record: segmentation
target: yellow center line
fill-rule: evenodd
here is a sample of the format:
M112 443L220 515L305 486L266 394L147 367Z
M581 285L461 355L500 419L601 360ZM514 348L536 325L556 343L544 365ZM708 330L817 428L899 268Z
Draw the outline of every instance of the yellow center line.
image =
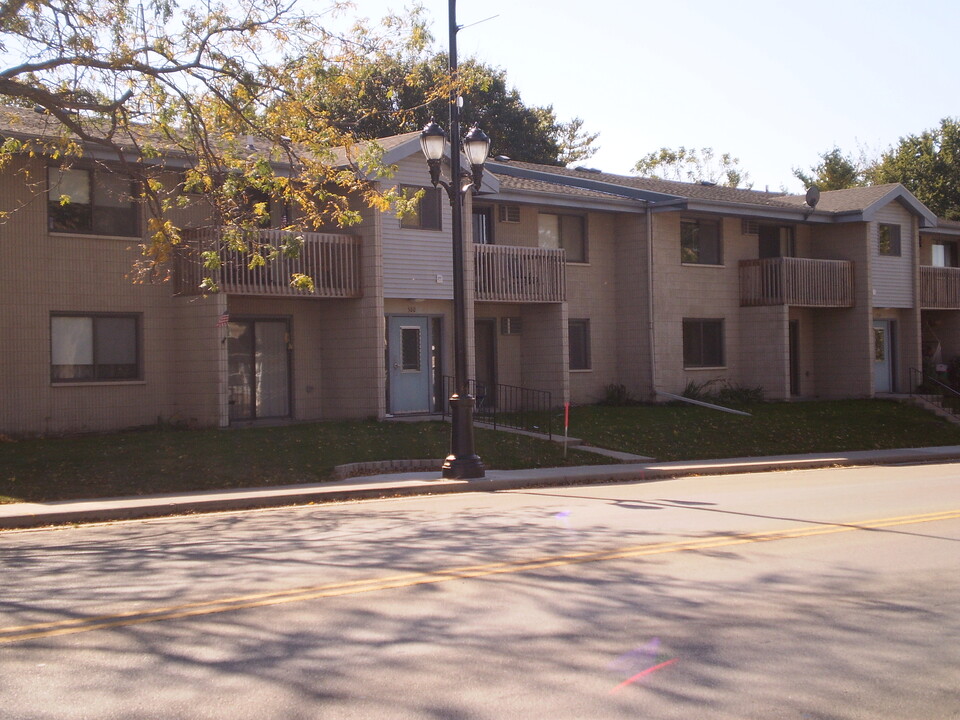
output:
M659 554L718 548L744 544L801 538L960 518L960 509L933 513L876 519L850 523L819 524L813 528L807 525L787 529L719 536L705 539L649 543L610 550L577 552L527 560L505 561L422 572L412 572L377 578L372 578L243 595L166 607L0 628L0 644L169 620L213 614L244 609L349 595L504 574L511 574L561 566L626 559Z

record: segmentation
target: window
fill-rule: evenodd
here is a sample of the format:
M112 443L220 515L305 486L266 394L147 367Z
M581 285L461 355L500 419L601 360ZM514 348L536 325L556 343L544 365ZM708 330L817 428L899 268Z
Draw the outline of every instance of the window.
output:
M692 219L681 219L681 262L693 264L722 265L722 247L720 235L720 222L716 220Z
M48 225L50 231L131 237L139 235L137 206L134 200L133 183L128 177L106 171L78 168L48 167Z
M539 213L538 221L539 246L543 248L560 248L564 249L567 262L574 262L583 263L587 262L587 252L584 228L584 218L576 215L561 215L545 213Z
M139 320L137 315L117 315L100 314L96 315L51 315L51 381L59 382L134 380L141 377L139 350Z
M958 260L957 243L953 242L936 242L932 244L932 265L936 267L958 267Z
M487 207L478 207L474 206L472 210L472 220L473 242L477 244L493 244L492 224L491 219L491 209Z
M724 363L724 327L722 319L683 319L683 366L689 368L704 367L722 367Z
M590 347L590 334L589 319L572 319L568 321L569 349L569 370L587 370L591 368Z
M401 327L401 356L402 370L405 372L415 372L419 373L422 369L421 356L421 327Z
M441 197L440 188L432 188L412 186L401 186L401 190L409 197L423 190L423 194L414 212L405 216L401 220L401 227L409 229L441 230Z
M762 225L758 226L759 245L759 258L795 257L795 245L793 227L789 226Z
M887 256L901 256L901 245L900 226L893 224L885 224L881 223L879 226L879 242L878 246L879 254Z

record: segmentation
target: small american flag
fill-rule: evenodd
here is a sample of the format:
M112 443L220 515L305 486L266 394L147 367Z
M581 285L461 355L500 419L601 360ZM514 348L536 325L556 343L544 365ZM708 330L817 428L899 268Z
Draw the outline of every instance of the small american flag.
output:
M219 316L216 325L217 328L226 327L229 322L229 313L224 313Z

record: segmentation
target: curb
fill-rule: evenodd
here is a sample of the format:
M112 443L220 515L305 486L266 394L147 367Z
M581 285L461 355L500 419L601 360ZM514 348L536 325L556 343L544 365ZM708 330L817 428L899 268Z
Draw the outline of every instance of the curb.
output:
M118 498L0 505L0 531L59 525L161 517L182 514L205 513L342 502L356 500L473 492L490 492L529 488L626 482L652 482L683 477L889 464L916 464L960 459L960 446L945 447L749 458L600 465L487 472L487 477L476 480L448 480L440 477L436 460L414 460L353 464L342 467L344 472L361 472L388 467L402 472L300 485ZM428 470L421 469L428 462Z

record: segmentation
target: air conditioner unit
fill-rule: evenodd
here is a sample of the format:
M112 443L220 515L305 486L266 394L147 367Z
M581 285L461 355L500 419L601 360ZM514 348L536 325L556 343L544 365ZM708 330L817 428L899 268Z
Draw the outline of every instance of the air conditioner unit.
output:
M521 334L522 326L522 322L520 317L501 317L501 335L517 335Z
M499 222L516 224L520 223L520 207L515 205L498 205L498 218Z

